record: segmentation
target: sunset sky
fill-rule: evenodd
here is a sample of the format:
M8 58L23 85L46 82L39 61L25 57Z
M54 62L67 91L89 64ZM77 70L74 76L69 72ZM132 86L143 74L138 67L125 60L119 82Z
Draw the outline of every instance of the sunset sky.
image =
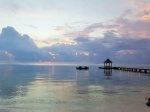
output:
M115 49L111 49L115 46L121 45L121 42L124 47L116 50L116 48L114 52L118 53L119 55L132 54L136 53L140 51L149 50L150 28L150 0L0 0L0 16L1 14L0 23L0 28L2 33L5 27L9 26L15 29L21 35L25 34L29 36L39 48L46 47L50 47L53 45L60 44L69 45L67 46L74 45L74 46L79 45L84 46L86 50L81 51L85 55L89 55L92 50L88 50L88 46L87 42L92 42L92 43L100 41L100 43L103 43L105 48L110 48L110 52ZM93 51L93 55L97 55L96 48ZM56 54L49 51L50 55L58 55ZM79 54L76 51L75 54ZM143 43L148 42L145 44ZM134 47L133 42L135 45Z
M63 42L72 40L73 37L79 36L83 36L98 37L98 38L103 37L103 33L109 30L115 30L120 32L118 33L132 33L132 35L140 35L144 37L150 34L144 30L148 27L146 23L150 19L150 4L149 0L104 0L106 1L98 0L42 0L0 0L0 10L1 16L0 29L1 29L7 26L11 26L15 28L19 32L22 34L27 34L35 40L46 40L53 41L50 39L58 39ZM145 23L141 26L141 22Z

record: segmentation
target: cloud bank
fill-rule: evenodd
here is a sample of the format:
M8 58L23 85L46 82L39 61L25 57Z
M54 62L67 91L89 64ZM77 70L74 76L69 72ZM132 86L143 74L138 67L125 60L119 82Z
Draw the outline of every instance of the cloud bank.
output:
M59 44L48 47L43 49L49 51L47 52L51 52L54 54L53 61L68 61L81 62L85 62L102 63L106 58L110 58L114 63L123 64L148 64L150 63L149 59L150 55L150 46L149 48L150 43L150 39L143 39L127 37L125 38L118 38L114 33L106 32L104 38L98 38L93 40L85 38L86 37L79 37L75 38L75 41L78 43L75 45L71 45Z
M47 53L40 50L33 41L28 35L22 35L15 30L14 28L9 26L9 27L4 28L2 29L2 33L0 35L0 60L5 61L13 61L11 62L15 61L24 62L45 61L47 60L48 62L51 58L51 56Z
M106 32L103 33L104 37L102 38L94 38L83 35L83 36L74 37L73 40L76 44L70 44L58 43L53 45L49 47L42 48L38 48L32 39L27 35L22 35L16 31L13 27L7 27L2 29L2 32L0 36L0 60L6 62L4 61L15 62L39 62L43 61L64 62L83 62L102 63L106 58L110 58L114 63L127 64L148 64L150 63L149 59L150 55L150 38L145 38L137 37L133 38L133 36L127 35L119 35L119 37L115 30L110 30Z

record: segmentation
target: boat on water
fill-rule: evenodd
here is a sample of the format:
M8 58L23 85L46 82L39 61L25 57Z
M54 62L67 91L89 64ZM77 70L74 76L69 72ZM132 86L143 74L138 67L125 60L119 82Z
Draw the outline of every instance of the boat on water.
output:
M79 66L75 68L78 70L89 70L89 67L85 66Z

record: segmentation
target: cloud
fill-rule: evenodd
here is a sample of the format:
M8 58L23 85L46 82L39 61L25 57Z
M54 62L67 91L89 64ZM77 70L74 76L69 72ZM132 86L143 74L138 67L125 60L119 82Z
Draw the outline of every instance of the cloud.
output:
M88 26L81 31L76 32L72 33L70 33L74 35L74 37L82 36L87 37L92 37L95 32L96 37L103 37L105 36L105 32L112 31L114 31L118 36L123 37L123 35L126 36L133 38L150 38L150 31L149 33L150 25L150 18L149 20L150 14L150 10L149 9L145 11L147 12L143 12L143 14L138 14L142 12L138 11L140 12L135 12L132 10L126 10L122 15L115 19L110 21L111 22L105 23L94 23ZM72 36L71 34L70 36Z
M76 45L60 44L56 44L50 47L44 48L43 49L47 51L52 53L53 54L58 54L56 55L55 55L55 59L52 61L59 61L78 62L85 62L102 63L106 58L110 58L115 64L119 63L130 64L148 64L150 61L148 61L150 56L150 49L149 51L150 39L148 38L138 38L124 37L124 35L121 37L119 37L115 34L116 32L112 30L113 31L109 31L105 32L104 37L105 38L101 38L89 39L92 37L77 37L73 40L77 42Z
M150 13L150 4L149 0L145 0L141 1L139 0L135 0L137 1L132 2L132 5L133 9L136 14L136 16L140 18L141 19L147 20L148 19L149 21L150 17L149 19ZM148 17L148 18L147 19L147 17Z
M99 23L95 23L85 28L84 31L90 33L95 31L96 30L107 30L112 29L118 26L119 25L111 24Z
M4 61L12 61L14 58L14 56L8 52L4 50L0 50L0 58L1 62Z
M74 39L76 42L86 42L90 41L88 38L84 37L78 37Z
M69 38L73 40L76 39L76 41L78 36L79 39L83 39L84 37L92 39L93 38L103 38L105 33L105 32L110 31L114 31L115 33L117 26L118 28L118 24L114 23L110 22L112 23L100 23L86 24L87 25L83 24L82 28L75 28L77 29L70 31L64 33L66 34L63 34L64 39L65 38ZM118 33L117 31L116 33Z
M119 26L117 29L117 31L121 33L121 34L125 34L130 35L133 37L150 38L149 34L150 36L149 28L150 30L150 21L140 20L132 20L124 18L118 18L116 22Z
M109 21L105 22L95 23L88 25L88 24L82 29L81 30L68 32L63 35L66 37L74 38L79 37L93 37L100 38L104 37L104 33L110 31L116 31L116 34L121 37L129 36L132 38L150 38L150 31L149 33L150 25L150 3L148 2L146 2L142 3L141 1L137 2L136 0L136 7L134 7L131 9L125 10L120 16L115 18L116 19L112 19Z
M149 15L150 13L149 6L148 4L142 8L142 4L136 11L136 8L125 10L120 16L105 23L100 22L100 23L87 24L84 28L77 31L73 31L65 33L64 36L65 37L69 38L75 41L76 45L61 44L56 44L50 47L44 49L50 52L50 51L54 54L59 54L54 58L56 62L59 56L59 60L64 59L62 58L66 56L65 61L78 61L83 62L87 61L92 62L99 63L103 62L106 58L111 58L115 63L134 64L148 64L150 63L149 59L150 55L150 31L149 33L150 25ZM93 35L94 32L96 36L96 39ZM96 34L97 30L100 33ZM58 49L61 48L63 49Z
M70 24L66 24L62 26L56 26L54 30L59 35L60 32L60 38L55 39L57 40L50 39L47 41L38 41L38 44L42 46L44 45L47 47L39 49L28 35L22 35L13 28L9 27L3 29L0 38L0 51L1 49L0 57L1 59L23 60L29 60L29 58L24 58L29 56L31 61L35 60L39 60L50 59L47 57L51 56L53 57L52 61L64 61L77 62L75 61L82 62L92 62L99 63L103 62L106 58L110 58L116 63L145 63L149 64L150 63L149 59L150 55L150 31L149 33L150 25L150 5L149 1L143 3L139 0L133 8L124 11L120 16L110 20L106 22L88 23L87 24L80 22L80 26L75 26L79 23ZM18 5L14 2L10 8L14 11L23 11L27 12L36 13L34 9L37 9L36 5L33 7L25 5ZM35 28L35 27L31 25L29 26ZM48 56L45 52L49 53ZM42 58L41 54L44 55Z
M67 24L63 25L65 26L56 26L55 31L63 31L68 30L73 28L73 27Z
M118 27L116 27L116 29L120 34L125 35L130 35L131 37L138 38L150 38L150 31L149 33L150 25L150 2L148 1L136 1L136 2L134 1L132 5L133 5L133 8L125 11L124 12L120 17L116 18L116 20L114 20L114 24L118 25Z
M31 38L27 35L22 35L17 32L13 27L6 27L8 28L4 28L3 27L2 32L0 36L0 46L6 50L10 49L14 49L28 51L32 51L37 50L37 48L35 44L33 42Z
M15 30L14 28L9 26L9 27L4 28L3 27L2 32L0 36L0 47L1 55L0 57L3 57L5 55L10 59L8 60L17 61L35 61L50 60L51 56L44 52L40 50L29 36L25 34L26 35L22 35Z
M150 43L150 39L148 38L131 38L130 35L126 36L122 35L118 38L117 32L113 30L109 30L104 33L104 37L103 38L81 37L77 36L79 37L74 38L74 42L76 42L76 44L72 44L58 43L58 42L48 47L43 48L39 49L35 44L33 40L27 35L22 35L16 31L13 27L7 27L2 29L2 32L0 36L0 60L7 61L7 60L12 61L21 61L26 62L41 61L72 62L86 62L101 63L107 58L109 58L116 63L126 63L130 64L137 63L145 63L143 64L149 63L150 51L150 46L149 48ZM48 43L44 41L44 43L50 44Z

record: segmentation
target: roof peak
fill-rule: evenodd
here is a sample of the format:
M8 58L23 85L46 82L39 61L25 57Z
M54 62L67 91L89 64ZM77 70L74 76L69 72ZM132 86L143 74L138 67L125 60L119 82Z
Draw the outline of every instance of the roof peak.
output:
M113 62L109 59L107 59L103 62L106 63L111 63Z

